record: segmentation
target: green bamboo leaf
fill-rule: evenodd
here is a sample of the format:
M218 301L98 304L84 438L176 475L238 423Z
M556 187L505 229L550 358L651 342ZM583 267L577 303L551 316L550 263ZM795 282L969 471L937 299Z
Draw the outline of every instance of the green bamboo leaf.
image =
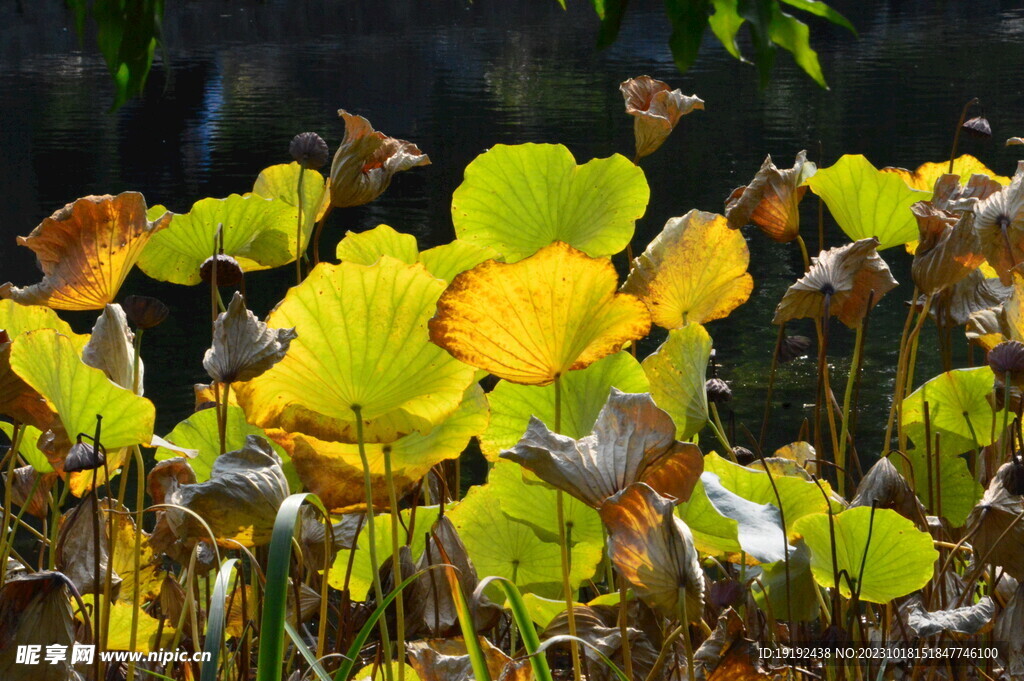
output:
M208 659L203 662L200 681L216 681L223 641L223 635L226 618L226 599L232 572L238 563L238 559L232 558L224 561L218 571L213 591L204 639L204 650Z

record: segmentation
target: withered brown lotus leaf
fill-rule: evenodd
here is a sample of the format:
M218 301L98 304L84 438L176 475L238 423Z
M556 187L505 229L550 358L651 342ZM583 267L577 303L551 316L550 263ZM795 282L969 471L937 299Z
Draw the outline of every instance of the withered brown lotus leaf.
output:
M1004 340L1013 340L1024 341L1024 270L1019 267L1011 270L1009 292L998 306L976 311L971 314L966 325L967 338L989 351Z
M1018 585L1009 601L997 616L994 623L993 632L993 640L1004 642L1006 646L1003 655L1004 668L1009 678L1024 678L1024 583Z
M15 469L14 468L11 493L11 502L20 507L24 507L26 512L40 518L46 518L49 511L48 502L48 494L58 476L56 472L40 473L31 466L23 466ZM7 473L3 473L3 480L7 477Z
M824 251L812 260L812 266L808 272L789 288L776 309L773 323L779 324L800 318L818 318L823 314L826 295L830 297L830 315L837 316L847 327L856 328L868 311L868 298L872 299L872 307L878 303L882 296L897 285L887 265L877 252L878 240L872 237Z
M951 288L943 289L933 300L928 314L942 327L949 328L965 325L975 313L998 306L1011 295L1012 289L1002 284L998 278L986 278L981 269L975 269ZM923 296L918 302L923 305Z
M85 364L101 370L113 382L128 390L134 390L134 334L129 327L127 317L121 306L117 304L108 304L94 325L90 339L83 350L82 357ZM138 363L138 389L134 391L139 395L143 395L143 382L144 366L141 358Z
M801 151L797 155L792 168L779 170L772 161L771 156L767 156L760 169L749 185L737 188L726 201L725 216L731 228L737 229L748 223L756 224L770 239L779 242L793 241L799 234L800 221L799 204L807 188L802 182L815 173L817 169L814 163L807 161L806 151Z
M791 336L787 335L783 339L779 347L777 354L778 360L783 363L789 362L795 359L807 355L811 345L811 338L800 335L795 335Z
M71 584L61 572L43 571L18 576L7 581L0 589L0 678L13 680L30 678L34 681L81 681L82 677L75 671L67 659L51 664L43 662L46 647L52 645L66 646L68 651L75 642L75 629L71 603ZM29 666L17 660L18 647L25 645L41 646L40 664Z
M408 643L406 648L409 656L409 662L421 681L474 681L475 677L465 641L461 636L452 638L428 638ZM478 637L491 678L497 680L503 678L503 673L513 661L485 637ZM515 677L525 681L533 677L528 672L525 676Z
M968 516L966 530L973 538L972 545L977 558L1001 567L1015 579L1024 580L1024 524L1016 520L1018 515L1024 512L1024 498L1011 493L1006 483L1013 464L1008 463L1001 466L991 480L982 498Z
M900 606L899 610L909 628L916 636L923 637L933 636L944 632L969 635L977 634L990 629L995 611L995 603L990 596L982 597L978 602L968 606L932 611L926 609L919 595L914 595Z
M853 507L864 506L892 509L922 527L927 512L904 478L888 458L882 456L870 469L858 485L856 495L849 506Z
M958 216L950 212L938 209L928 202L919 202L910 207L918 222L920 237L912 265L912 277L919 290L926 294L934 294L959 282L983 263L985 258L981 251L981 245L969 215Z
M987 118L982 116L978 116L967 120L962 124L962 129L971 136L976 138L983 139L991 138L992 134L991 126Z
M56 565L74 584L80 593L102 593L109 565L112 578L112 594L116 599L132 601L134 584L138 580L141 600L147 600L158 593L163 575L158 566L147 534L143 532L140 537L140 560L138 573L134 564L134 547L138 529L125 507L110 499L101 499L97 505L95 495L90 494L77 506L62 517L56 545ZM94 522L97 512L100 518L99 544L100 584L97 589L95 578L96 543Z
M1024 145L1024 138L1020 137L1010 137L1005 141L1005 146L1013 146Z
M745 631L742 621L733 609L729 608L720 616L713 634L704 641L694 654L694 662L696 677L699 681L768 681L778 678L773 674L767 673L762 666L757 642L745 638Z
M1011 284L1011 269L1024 261L1024 161L1021 161L1010 184L982 199L974 197L951 203L951 208L969 211L974 215L974 225L984 254L988 262L996 271L1004 284Z
M345 123L345 135L333 159L330 176L330 200L333 207L348 207L366 204L378 198L387 188L396 173L418 166L428 165L431 161L415 144L387 136L375 130L366 118L339 109L338 113Z
M633 484L605 501L599 511L609 533L608 550L610 559L622 577L630 583L643 601L664 616L673 619L685 618L687 622L701 620L704 602L704 577L689 527L673 514L674 502L659 494L643 482Z
M659 148L673 131L681 117L694 111L704 109L704 101L695 95L686 96L679 89L673 90L665 83L645 75L626 80L620 84L620 90L624 96L626 113L634 117L634 133L636 149L636 160L651 154Z
M654 323L668 329L679 328L689 323L702 323L725 317L748 299L753 288L753 279L747 271L750 257L748 246L741 233L729 227L725 218L720 215L691 209L686 215L668 220L660 233L633 263L631 272L621 290L637 296L647 304Z
M707 677L718 665L734 638L743 636L745 629L742 620L733 608L729 607L720 614L716 623L716 627L708 638L704 640L694 653L694 664L696 678L700 681L705 681Z
M230 604L225 623L225 633L231 637L241 637L245 632L246 622L257 622L260 605L257 601L252 587L247 585L245 589L245 610L242 606L243 600L240 590L236 592ZM295 608L296 592L298 592L299 608L299 617L301 622L307 622L318 614L321 601L320 592L306 584L300 584L296 586L289 585L287 590L285 618L289 622L295 622L296 618Z
M214 324L213 343L204 356L203 366L212 378L222 383L251 380L264 373L284 357L292 340L297 337L294 328L284 329L273 329L259 320L253 313L246 309L242 295L236 292L224 313L219 314Z
M967 199L974 198L982 200L1001 190L1005 184L1009 183L1009 178L1000 178L1006 181L1002 182L992 178L987 174L972 174L966 183L961 183L961 176L954 174L944 174L937 178L932 189L933 195L929 202L938 210L959 210L962 205L957 202Z
M635 296L616 292L617 274L609 259L591 257L559 240L525 259L509 264L489 260L458 275L438 299L434 317L429 322L430 340L461 361L513 382L530 385L547 385L566 372L584 368L649 333L651 318L646 306Z
M279 507L289 493L288 483L283 472L280 459L266 440L257 436L249 435L243 448L220 456L215 460L209 481L196 484L171 484L164 502L185 507L202 517L213 531L219 544L230 548L235 540L249 547L268 543ZM170 528L182 540L207 538L209 534L192 515L175 509L166 509L166 515Z
M170 221L170 214L151 222L147 220L145 199L138 192L126 192L115 196L88 196L66 205L36 227L28 237L18 237L18 243L33 250L44 275L40 283L24 288L0 286L0 297L11 298L20 303L45 305L55 309L82 310L102 309L114 300L121 286L152 234L166 227Z
M697 445L676 441L674 422L666 412L656 406L649 393L624 393L612 387L607 401L600 411L591 434L577 440L550 431L541 420L532 416L526 432L518 444L500 456L519 463L546 482L595 508L599 508L607 499L636 482L644 482L659 493L673 497L678 501L687 501L703 469L703 459Z
M618 625L617 616L620 610L614 607L614 613L609 617L598 608L587 606L579 606L574 609L576 635L595 647L581 646L587 658L591 676L596 681L610 681L614 678L609 669L605 666L598 653L603 655L622 667L622 631ZM633 626L627 626L627 634L635 678L646 678L658 657L658 653L644 632ZM567 613L563 611L554 617L543 632L542 639L569 634Z

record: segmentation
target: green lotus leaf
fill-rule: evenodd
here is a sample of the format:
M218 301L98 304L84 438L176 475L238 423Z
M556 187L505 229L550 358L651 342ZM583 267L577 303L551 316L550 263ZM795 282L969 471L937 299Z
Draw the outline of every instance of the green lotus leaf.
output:
M676 424L678 440L688 440L700 431L708 420L708 407L705 386L707 365L710 358L712 340L704 327L698 324L690 324L682 328L670 330L666 341L641 363L650 383L650 391L657 405L671 415Z
M414 235L398 232L386 224L382 224L368 231L357 233L349 231L337 247L336 252L338 260L367 265L371 265L385 254L408 264L419 262L434 276L449 282L458 274L490 259L500 259L500 255L492 249L458 240L420 252Z
M407 264L412 264L418 261L419 254L416 236L398 232L386 224L382 224L370 230L357 233L348 231L336 248L336 256L339 261L356 263L363 265L373 265L382 255L388 255Z
M787 543L780 513L777 504L755 503L725 488L716 474L711 472L702 474L701 479L705 496L718 515L735 520L737 524L737 541L744 552L758 561L768 563L784 559L786 551L793 550Z
M769 504L779 507L780 500L785 517L788 535L793 536L793 526L796 520L808 514L826 511L828 505L817 484L799 477L774 475L775 488L779 491L777 498L767 472L737 465L713 452L705 456L705 472L717 475L724 488L747 500L756 504ZM826 494L829 495L834 511L844 507L835 498L827 482L819 481Z
M261 171L254 184L252 192L265 198L278 200L298 210L299 206L298 184L300 168L299 163L293 162L289 164L281 164L268 167ZM329 205L329 190L325 179L318 171L311 169L304 169L302 180L302 210L303 216L302 239L299 252L304 252L315 223L324 216ZM296 232L296 217L292 224L292 234Z
M52 329L68 338L79 354L91 338L88 334L78 334L73 332L69 324L59 317L56 311L48 307L36 305L23 305L9 299L1 299L0 304L0 330L6 331L9 338L13 340L23 333L40 329Z
M884 603L909 594L925 586L933 576L935 562L939 557L930 535L918 530L912 522L890 509L873 509L869 507L856 507L833 516L835 542L834 551L835 567L849 577L840 577L839 590L843 597L851 598L851 583L857 588L861 601ZM833 549L828 513L815 513L796 520L793 530L803 537L811 552L811 570L815 580L822 587L831 588L835 586Z
M793 621L815 621L820 615L817 597L815 593L816 587L810 568L811 553L803 541L796 541L796 550L790 554L788 569L784 561L761 565L762 573L760 577L752 586L754 597L759 606L765 608L770 603L772 611L777 619L787 619L791 616ZM787 606L787 593L790 601Z
M626 350L608 356L581 370L569 372L561 378L561 433L578 440L590 433L612 387L631 393L648 392L649 382L639 363ZM525 433L531 416L539 417L549 428L554 428L555 385L539 386L524 385L501 380L488 395L491 411L490 425L480 439L482 453L491 461L497 461L501 451L513 447Z
M158 620L130 602L122 600L110 602L106 633L103 639L108 650L131 651L147 654L151 651L169 649L176 636L174 628L176 623ZM105 610L104 598L90 593L82 594L82 600L89 608L89 612L99 612ZM137 621L134 648L131 646L133 615Z
M954 527L962 527L971 511L984 494L984 488L972 475L963 456L948 454L944 448L939 456L930 456L931 476L929 476L929 458L923 447L919 449L911 449L905 454L911 463L914 484L918 498L932 514L938 515L941 501L941 515ZM910 476L905 475L906 480L911 480Z
M248 382L236 384L236 395L251 424L306 434L325 441L358 442L356 408L361 412L365 442L391 442L416 430L426 432L449 416L461 403L464 391L474 379L474 371L428 340L427 325L445 285L419 265L408 265L386 255L370 267L351 263L317 265L301 285L293 287L265 321L274 328L294 328L298 335L283 359L266 372Z
M149 277L178 284L193 285L200 283L200 265L213 254L215 236L219 226L223 225L224 253L235 258L244 271L264 270L293 262L296 256L297 209L280 200L267 198L254 194L239 195L233 194L223 199L206 198L194 203L189 213L173 215L169 226L153 235L139 259L139 266Z
M633 236L635 221L643 216L649 199L649 189L643 172L624 157L617 154L605 159L594 159L578 167L570 151L562 145L526 144L511 146L498 144L467 165L464 181L453 194L452 217L458 238L477 245L491 247L503 254L508 262L516 262L555 241L563 241L593 257L609 256L622 250Z
M38 448L37 443L42 433L39 428L26 424L21 424L24 432L21 436L19 452L26 462L40 473L48 473L54 470L43 452ZM8 439L13 441L13 423L0 422L0 431L7 435Z
M103 415L101 442L109 450L149 443L152 439L155 414L154 405L147 399L139 396L111 382L102 371L86 365L82 360L72 340L52 329L42 329L20 335L13 343L10 361L12 368L23 380L47 399L56 411L69 439L73 441L79 433L93 434L96 426L96 415Z
M547 598L557 598L561 593L561 567L560 548L557 543L543 541L529 525L512 520L502 510L503 499L491 484L471 488L468 494L449 514L481 579L494 575L506 577L522 589ZM570 556L571 564L570 583L574 590L582 581L591 577L601 559L603 544L579 543L571 547ZM497 588L487 592L500 602Z
M431 274L440 279L450 282L461 272L471 269L487 260L501 260L501 255L494 249L459 240L428 249L420 253L419 260Z
M1002 412L995 415L987 398L992 395L995 378L993 371L987 366L959 369L943 373L925 383L904 400L902 408L902 425L920 449L925 449L925 435L924 402L928 403L930 426L933 440L936 434L940 434L941 452L945 455L955 455L992 443L993 425L998 430L1002 423Z
M931 193L912 189L896 174L879 171L862 155L844 155L832 166L820 170L806 181L807 185L824 200L836 222L853 241L874 237L880 241L879 250L901 245L917 239L919 235L917 222L910 210L913 203L930 199Z
M211 408L198 411L176 425L174 429L163 439L170 443L179 447L198 451L198 455L188 461L195 473L197 482L206 482L210 477L210 472L215 460L220 455L220 442L216 409ZM225 451L234 451L244 447L247 435L256 435L269 440L264 430L246 422L244 413L240 407L232 405L227 408L227 416L225 436ZM288 453L278 444L271 441L271 445L282 461L282 467L292 490L300 490L302 486ZM181 456L181 452L164 447L157 447L154 460L160 461Z
M370 559L368 527L362 526L357 539L356 549L342 549L337 554L328 575L329 585L340 590L344 588L346 575L350 560L352 565L348 583L351 595L354 600L364 601L369 597L373 578L373 567ZM401 545L410 545L413 561L417 560L424 550L427 534L440 514L440 506L416 506L414 517L411 509L402 510L399 533ZM390 514L376 515L374 521L376 558L381 566L392 557L392 522Z
M532 593L526 593L522 598L530 617L534 624L542 630L548 627L557 616L566 610L566 602L564 598L557 598L551 599L542 597ZM584 607L583 603L575 603L574 607L579 608ZM613 595L618 596L617 592Z
M506 461L499 461L492 468L488 477L488 483L501 500L502 511L511 519L528 524L543 541L558 542L559 534L557 520L557 490L517 464ZM603 544L604 534L600 518L596 510L567 494L563 494L563 512L569 541L573 544L581 543Z
M369 465L376 508L387 508L389 503L388 490L384 464L384 449L389 448L392 466L392 481L399 497L414 490L432 467L444 460L457 458L469 444L471 438L486 428L488 415L486 400L480 386L474 383L467 388L462 402L454 412L427 433L415 431L391 443L364 443L365 451ZM323 441L301 433L288 433L274 429L267 433L291 454L292 462L306 489L318 495L327 507L341 512L365 508L365 490L363 486L363 468L357 444Z
M725 558L734 562L739 562L742 549L738 538L739 524L737 520L723 515L710 501L701 478L697 483L688 501L677 505L675 512L691 529L695 546L701 553Z

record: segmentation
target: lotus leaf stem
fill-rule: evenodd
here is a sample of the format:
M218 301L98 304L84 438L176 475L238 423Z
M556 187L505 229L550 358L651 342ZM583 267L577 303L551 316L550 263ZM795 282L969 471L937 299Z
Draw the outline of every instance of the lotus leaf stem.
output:
M297 184L297 204L298 211L297 222L296 245L296 286L302 283L302 273L301 262L303 249L301 247L303 221L303 180L305 171L303 165L299 163L299 170Z
M769 370L768 383L763 420L758 440L758 450L763 449L770 415L775 378L778 364L778 357L782 343L785 337L785 323L783 322L779 327L777 338Z
M850 409L852 401L853 389L858 379L863 352L864 334L864 320L857 327L854 350L851 362L849 376L845 387L842 411L842 423L836 459L837 466L843 471L846 467L846 456L847 440L850 433ZM840 494L845 497L848 493L849 485L848 475L844 474L840 482ZM870 309L870 296L868 305Z
M384 446L383 454L386 482L389 500L391 523L392 567L393 582L396 586L402 582L403 578L399 553L399 530L400 522L398 502L392 471L391 452L391 446ZM404 598L400 596L395 599L396 615L396 637L398 665L398 681L405 681L405 641Z

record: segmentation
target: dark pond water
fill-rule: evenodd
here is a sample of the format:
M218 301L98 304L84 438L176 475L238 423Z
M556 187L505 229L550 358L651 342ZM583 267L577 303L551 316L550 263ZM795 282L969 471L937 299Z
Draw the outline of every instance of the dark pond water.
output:
M468 161L495 143L562 142L581 160L632 150L631 124L616 86L627 77L648 73L707 100L707 110L686 118L664 147L644 162L653 197L634 244L645 245L669 218L695 208L718 211L732 188L749 180L767 153L786 163L802 148L830 162L843 153L864 153L877 165L913 166L946 157L961 104L977 95L996 135L991 142L964 140L962 147L1002 174L1011 174L1017 156L1001 140L1024 133L1024 11L1020 2L913 0L832 3L855 22L860 38L817 22L812 33L832 89L823 92L780 54L772 85L760 92L752 68L738 63L710 41L692 72L677 74L666 46L668 28L657 0L635 0L617 45L601 53L593 48L597 22L583 0L571 0L565 13L551 0L435 0L431 2L199 0L169 4L165 23L169 62L156 67L146 97L110 114L111 93L104 65L88 43L81 48L59 0L0 2L0 279L26 285L38 279L31 253L13 242L55 209L82 195L135 190L182 213L198 198L246 191L261 168L287 160L287 143L296 132L316 130L334 147L344 132L334 113L342 107L364 115L387 134L416 141L434 164L399 176L382 200L358 209L334 212L324 242L328 253L346 229L365 230L383 222L417 235L422 248L451 240L450 198ZM802 272L798 251L750 233L754 296L729 319L710 325L724 376L733 381L736 418L757 432L775 332L769 321L781 294ZM206 297L196 290L155 283L135 272L123 291L154 294L171 303L173 318L146 338L145 357L163 370L146 372L148 394L158 405L159 431L165 432L190 412L192 383L205 379L200 360L208 341ZM884 299L872 319L861 404L861 452L871 454L881 442L906 299L910 294L908 256L895 248L883 254L904 286ZM770 443L778 446L794 438L813 398L814 362L804 359L782 369ZM248 286L257 312L264 314L286 289L292 270L254 275ZM840 391L853 335L836 325L831 348ZM918 377L927 377L938 367L934 335L928 335ZM805 234L814 248L815 201L805 201ZM86 329L95 315L71 315L72 323ZM827 244L839 243L843 236L828 223ZM958 357L967 352L958 333Z

